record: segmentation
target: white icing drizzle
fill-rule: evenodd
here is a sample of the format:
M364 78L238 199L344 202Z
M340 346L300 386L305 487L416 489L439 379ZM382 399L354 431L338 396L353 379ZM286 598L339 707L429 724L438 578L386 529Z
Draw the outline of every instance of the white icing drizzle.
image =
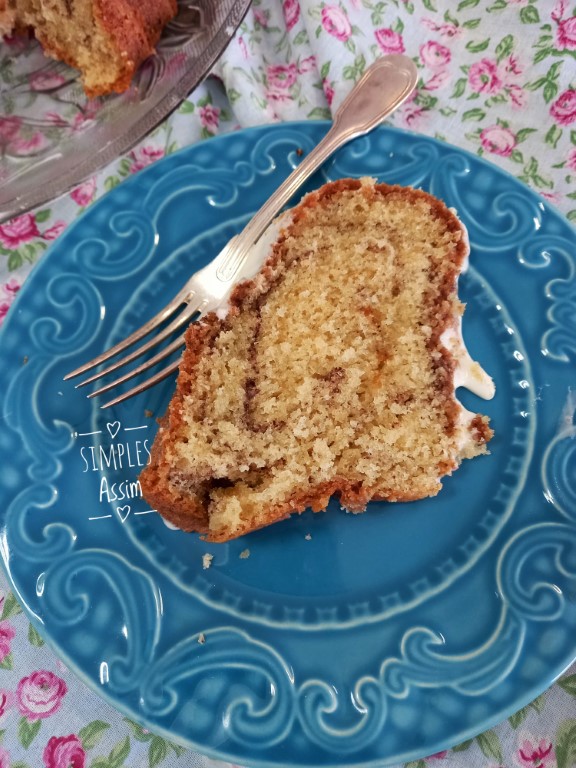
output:
M495 393L495 386L491 377L483 370L479 364L472 359L465 345L462 332L462 320L460 316L456 325L445 330L440 337L440 342L452 355L456 361L456 369L454 375L454 388L463 387L485 400L492 399ZM467 227L459 220L465 252L461 274L467 271L469 264L470 244ZM450 208L451 213L458 219L456 208Z
M460 317L456 325L448 328L440 335L440 342L453 357L456 363L453 382L454 393L459 387L463 387L485 400L491 400L495 394L495 386L493 380L482 368L479 363L473 360L467 349L463 338L462 327L462 321ZM457 448L460 454L464 455L468 447L474 442L470 427L476 414L468 410L457 400L459 407L456 429L456 436ZM459 220L465 249L465 256L461 273L465 272L469 265L470 242L467 230L464 224ZM457 217L456 209L450 208L451 212Z
M472 359L465 345L460 320L456 328L451 327L444 331L440 338L441 344L449 351L456 361L456 368L454 374L454 389L464 387L483 399L488 400L493 399L495 392L495 386L492 379L477 362Z
M440 336L440 342L452 355L456 362L453 383L455 393L459 387L464 387L478 396L486 400L493 399L495 392L495 386L492 379L477 362L472 359L466 347L463 339L460 320L456 328L449 328ZM468 410L457 400L459 407L456 429L456 437L457 449L460 454L465 455L467 448L475 442L470 429L471 423L477 414Z

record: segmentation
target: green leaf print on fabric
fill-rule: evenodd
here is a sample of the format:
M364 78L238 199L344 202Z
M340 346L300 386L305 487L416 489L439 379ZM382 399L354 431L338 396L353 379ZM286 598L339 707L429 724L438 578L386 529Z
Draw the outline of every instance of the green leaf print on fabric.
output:
M455 752L460 752L468 750L472 745L474 743L474 739L470 739L466 741L465 741L460 744L453 747L452 751Z
M561 722L556 732L556 736L555 751L557 763L557 768L573 768L576 763L576 720L571 719Z
M526 84L525 89L532 91L542 89L545 102L550 103L556 96L559 90L558 80L561 72L562 62L557 62L551 66L545 75L532 82Z
M467 82L467 78L461 78L456 81L454 86L454 90L452 94L451 93L451 98L454 99L461 97L465 93Z
M386 3L382 2L377 2L371 9L371 21L374 26L381 26L385 17L386 7Z
M170 748L178 757L187 751L182 747L150 732L135 722L125 717L123 722L126 722L131 729L133 737L138 741L144 743L149 743L148 754L148 762L149 768L154 768L167 758Z
M462 117L463 121L478 121L483 120L486 116L486 112L479 108L474 108L463 113Z
M525 720L531 711L541 712L544 707L545 701L545 696L541 694L541 696L511 716L508 720L512 728L517 729Z
M116 176L110 176L105 179L104 184L104 191L110 191L120 184L120 178Z
M149 768L154 768L162 762L164 761L168 754L168 747L166 741L159 736L155 736L151 742L149 750Z
M516 132L516 142L520 143L526 140L530 134L537 132L537 129L529 128L524 128L526 129L521 129ZM504 123L502 122L499 124L504 125ZM505 127L508 127L507 123Z
M36 647L42 647L44 644L44 640L38 632L33 626L32 624L29 624L28 635L28 640L30 644Z
M180 756L186 752L185 748L181 746L168 741L167 743L170 749L178 756Z
M331 117L331 110L327 107L315 107L307 116L308 119L325 119L329 120Z
M576 673L558 681L559 685L564 691L572 696L576 697Z
M494 759L499 763L501 763L503 759L502 749L499 737L493 729L477 736L476 740L481 750L486 757L490 759Z
M562 130L558 126L554 125L547 131L545 138L545 142L555 149L557 146L558 142L562 136Z
M96 720L89 723L78 732L78 736L85 750L91 750L97 745L106 731L110 728L110 724L100 720Z
M515 43L513 35L509 34L504 37L498 44L495 50L497 61L500 62L505 58L513 53L515 47Z
M518 176L518 178L528 184L532 184L536 187L542 189L549 189L553 188L553 184L551 180L543 177L539 170L539 165L538 161L535 157L531 157L525 166L522 174Z
M178 109L179 114L192 114L195 110L195 106L193 102L188 100L185 100Z
M124 722L126 722L130 728L132 732L134 738L141 742L146 742L151 741L153 737L152 733L145 729L137 723L127 718L124 718Z
M111 751L108 757L108 764L109 768L121 768L124 764L130 752L130 740L127 735L123 740L116 745Z
M465 45L467 50L473 53L478 53L484 51L489 47L490 43L490 39L486 39L482 41L471 41Z
M520 19L523 24L528 24L537 23L541 20L538 11L534 5L529 5L520 9Z
M18 724L18 738L22 746L26 749L28 749L38 734L40 730L42 722L40 719L32 721L30 721L25 717L21 717Z
M364 71L366 67L366 58L361 54L355 58L353 65L348 66L344 67L343 72L343 76L345 80L350 80L355 81L360 78Z
M9 592L6 596L4 602L0 619L4 620L22 613L22 610L12 592Z

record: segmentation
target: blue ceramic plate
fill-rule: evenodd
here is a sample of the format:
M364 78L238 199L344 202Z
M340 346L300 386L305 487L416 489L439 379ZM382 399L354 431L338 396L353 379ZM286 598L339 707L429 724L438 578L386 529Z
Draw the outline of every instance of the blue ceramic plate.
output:
M13 586L35 624L69 666L119 709L148 727L208 755L254 766L372 766L413 760L461 742L501 721L549 686L576 656L576 413L575 234L565 220L519 182L478 158L427 138L384 128L344 149L309 186L346 175L373 175L384 181L423 187L455 207L468 228L472 246L470 269L461 281L461 296L468 306L463 330L471 352L494 377L498 395L487 404L463 393L466 407L488 413L495 429L490 456L464 463L436 498L409 504L372 503L364 516L347 515L334 503L326 514L307 513L225 545L206 545L196 536L168 529L140 496L137 478L174 385L174 380L107 412L61 377L124 336L165 303L191 273L211 259L327 130L326 123L301 123L238 132L193 146L143 171L98 202L59 239L32 274L4 324L0 341L2 418L0 437L2 556ZM203 569L203 554L213 554L212 567Z

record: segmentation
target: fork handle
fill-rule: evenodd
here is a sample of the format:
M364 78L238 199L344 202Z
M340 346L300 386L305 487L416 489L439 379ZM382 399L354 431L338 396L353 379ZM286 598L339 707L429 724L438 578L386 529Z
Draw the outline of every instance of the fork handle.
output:
M244 263L250 249L258 240L272 221L301 186L335 151L352 139L369 133L406 100L416 86L418 75L414 62L406 56L394 54L379 58L367 70L339 107L329 130L326 135L280 186L254 216L237 238L227 254L223 255L216 271L217 276L223 283L233 280Z

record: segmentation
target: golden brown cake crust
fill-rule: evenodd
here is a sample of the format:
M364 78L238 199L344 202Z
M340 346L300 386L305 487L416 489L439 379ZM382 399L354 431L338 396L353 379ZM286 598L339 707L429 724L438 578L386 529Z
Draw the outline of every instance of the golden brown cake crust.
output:
M0 36L11 34L15 28L16 22L16 15L15 10L9 7L8 0L0 0Z
M107 90L122 92L128 88L134 74L142 62L155 52L155 48L164 27L176 14L177 6L176 0L100 0L94 0L94 14L103 29L110 37L125 64L117 79ZM91 96L99 95L96 88L92 90Z
M164 518L184 530L196 530L212 542L226 541L310 508L314 511L324 510L332 496L338 496L342 505L351 512L362 512L370 500L410 501L437 493L441 486L438 478L452 472L461 463L456 453L439 457L434 465L438 480L422 485L364 481L338 473L317 483L312 476L299 488L258 508L258 514L252 516L242 513L232 527L214 525L211 496L216 488L221 502L234 494L234 486L252 471L248 465L239 475L221 475L221 481L200 463L187 483L181 484L174 445L187 443L190 423L213 419L213 414L203 410L202 393L209 383L204 381L201 365L233 330L239 318L266 304L268 297L286 272L287 239L307 226L308 211L323 207L341 195L351 192L363 195L369 203L378 198L390 198L396 204L425 205L432 218L439 220L451 241L448 261L443 261L435 281L435 294L425 300L434 307L423 321L431 327L426 343L433 363L431 397L435 399L443 432L449 437L455 434L460 407L454 396L453 376L456 362L440 342L441 333L454 325L459 305L455 293L455 285L469 251L459 222L443 203L422 191L383 184L366 184L358 180L344 179L328 184L310 194L293 210L289 226L278 239L269 258L256 278L239 284L232 293L226 318L221 320L213 312L198 323L192 323L186 333L186 347L181 364L176 390L155 440L150 464L140 476L144 496ZM258 382L250 374L245 383L244 407L241 428L252 430L255 441L261 432L272 433L283 428L283 422L251 423L251 402L260 395ZM347 375L346 364L338 364L317 379L328 397L337 397ZM478 446L471 455L484 452L484 444L493 436L485 417L477 416L470 427L471 440ZM383 347L377 350L378 360L371 384L377 388L392 354ZM359 308L369 327L382 322L379 308L368 301ZM395 404L401 411L412 397L410 393L397 393ZM244 354L250 359L252 352L249 344ZM255 339L261 321L256 318Z

